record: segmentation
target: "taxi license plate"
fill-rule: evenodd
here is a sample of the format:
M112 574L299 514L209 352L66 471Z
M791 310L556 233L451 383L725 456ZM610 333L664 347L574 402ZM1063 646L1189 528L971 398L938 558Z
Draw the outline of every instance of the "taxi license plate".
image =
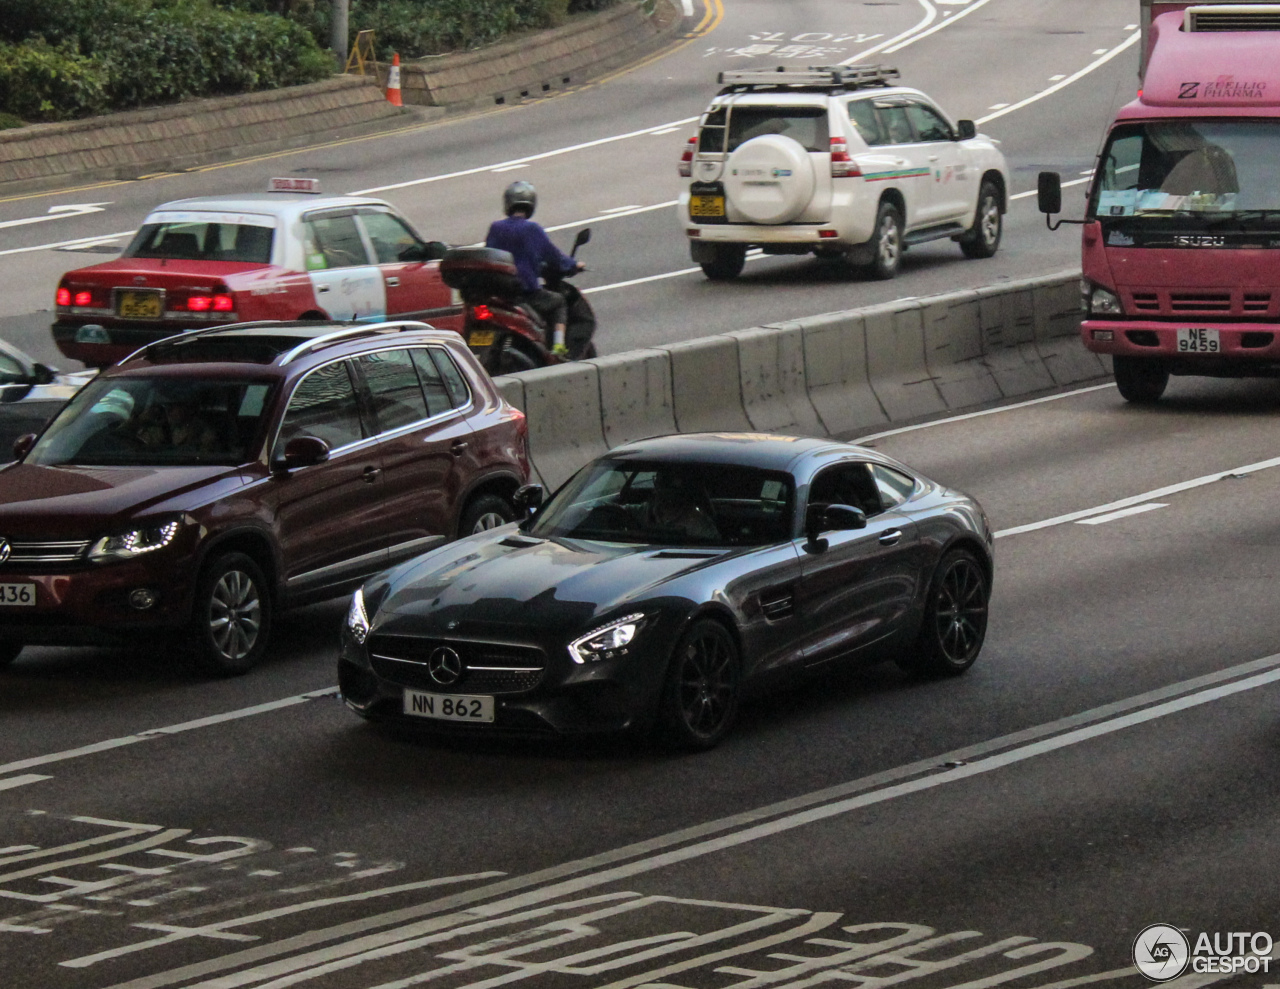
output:
M1219 333L1217 329L1203 328L1179 328L1177 332L1177 352L1182 353L1204 353L1215 354L1221 352Z
M725 213L724 199L723 195L695 195L690 198L689 212L691 217L723 217Z
M468 338L468 344L472 347L487 347L493 344L495 336L495 331L491 330L472 330Z
M0 583L0 606L34 606L36 602L36 588L34 584L26 583Z
M405 689L403 700L404 715L459 722L493 723L494 719L494 700L493 696L475 695L437 694Z
M159 318L162 314L162 298L161 293L152 291L123 291L117 295L116 310L118 316L133 318Z

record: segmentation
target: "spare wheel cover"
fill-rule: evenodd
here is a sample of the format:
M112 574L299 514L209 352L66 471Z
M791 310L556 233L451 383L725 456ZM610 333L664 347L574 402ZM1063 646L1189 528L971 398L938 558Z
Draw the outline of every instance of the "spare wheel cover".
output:
M806 149L792 138L780 135L761 135L742 144L729 157L724 178L727 200L748 221L764 224L780 224L794 220L806 209L814 193L815 179L812 161Z

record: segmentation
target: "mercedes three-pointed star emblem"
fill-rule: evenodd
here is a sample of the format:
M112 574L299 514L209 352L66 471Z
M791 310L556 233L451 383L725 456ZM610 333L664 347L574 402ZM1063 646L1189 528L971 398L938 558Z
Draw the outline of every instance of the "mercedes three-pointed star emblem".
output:
M442 686L448 686L454 684L461 678L463 671L463 664L460 656L453 648L446 646L439 646L430 653L427 662L427 670L433 681Z

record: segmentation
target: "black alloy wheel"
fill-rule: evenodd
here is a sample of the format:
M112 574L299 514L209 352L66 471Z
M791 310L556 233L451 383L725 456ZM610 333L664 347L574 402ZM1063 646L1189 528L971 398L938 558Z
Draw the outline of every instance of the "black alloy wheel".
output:
M1136 404L1154 404L1161 398L1167 386L1170 374L1167 368L1156 359L1114 355L1113 360L1113 371L1117 387L1125 401Z
M737 715L739 699L740 665L736 644L732 635L719 621L703 619L694 623L681 638L672 657L659 708L659 728L664 741L674 748L686 751L705 751L717 745L729 731Z
M196 591L188 641L197 662L207 671L220 675L239 675L247 672L262 658L268 642L272 621L272 602L265 578L257 563L245 553L231 552L215 558L203 570Z
M6 668L14 662L22 651L24 647L23 642L5 641L0 641L0 669Z
M903 219L898 207L886 200L881 202L875 221L875 231L871 241L872 259L866 270L872 278L879 280L888 280L895 277L900 267L904 249L903 236Z
M967 258L976 259L990 258L997 252L1002 236L1002 214L1000 208L1000 195L997 186L989 179L981 184L973 226L962 236L959 242L962 252Z
M718 244L713 246L714 258L710 261L699 262L707 279L715 281L729 281L738 277L744 268L746 255L746 246L739 244Z
M507 500L496 494L483 494L469 500L460 518L458 532L461 537L481 532L507 524L516 518L516 510Z
M930 585L921 629L913 651L898 664L909 672L940 676L953 676L965 672L976 660L982 647L988 622L989 590L986 572L977 558L969 550L957 549L946 554L938 566Z

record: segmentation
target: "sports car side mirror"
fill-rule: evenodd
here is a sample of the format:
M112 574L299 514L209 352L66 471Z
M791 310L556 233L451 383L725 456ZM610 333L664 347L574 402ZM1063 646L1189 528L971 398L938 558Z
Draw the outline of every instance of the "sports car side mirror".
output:
M526 517L532 516L542 504L544 499L544 488L538 484L528 484L517 489L512 498L512 502L518 513Z
M819 536L824 532L863 529L867 524L867 517L860 508L841 504L819 504L811 504L806 511L806 534L810 543L820 549L825 549L825 540L820 540Z
M958 140L969 140L977 137L977 129L974 120L962 119L957 122L958 126Z
M34 445L37 437L35 433L29 433L21 436L15 440L12 449L13 456L15 460L22 460L30 451Z

